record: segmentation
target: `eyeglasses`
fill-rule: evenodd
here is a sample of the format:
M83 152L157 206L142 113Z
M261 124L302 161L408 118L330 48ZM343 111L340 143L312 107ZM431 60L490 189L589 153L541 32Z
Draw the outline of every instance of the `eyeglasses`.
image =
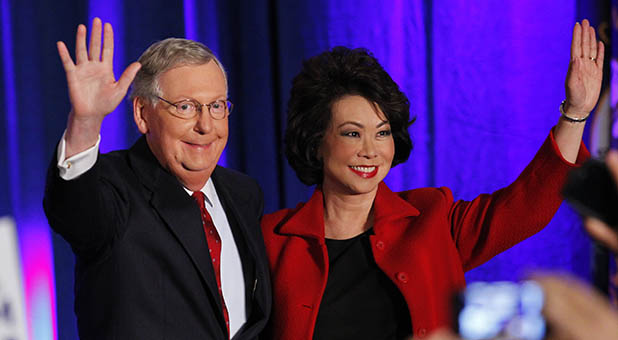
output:
M170 111L171 114L182 119L191 119L197 116L197 114L202 112L204 106L206 106L211 117L216 120L224 119L231 114L233 107L233 103L228 100L217 100L208 104L202 104L195 100L184 100L173 103L161 97L157 96L157 98L174 107Z

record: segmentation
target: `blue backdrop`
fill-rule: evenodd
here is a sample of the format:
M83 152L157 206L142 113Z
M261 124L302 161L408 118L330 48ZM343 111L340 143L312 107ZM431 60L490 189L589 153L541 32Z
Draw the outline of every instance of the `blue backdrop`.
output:
M221 163L249 174L259 181L265 193L267 213L306 200L312 189L300 184L282 156L281 140L291 80L300 69L301 61L335 45L370 48L410 99L412 113L418 120L410 129L415 146L409 161L392 170L386 181L394 191L423 186L449 186L457 198L470 199L480 193L491 192L512 182L532 157L559 117L558 106L563 97L573 22L588 17L596 27L609 13L607 1L560 0L550 1L524 0L444 0L338 1L316 0L144 1L0 0L2 41L0 91L0 215L14 215L18 224L30 334L33 339L77 339L73 311L73 255L63 239L50 232L41 208L45 172L66 123L69 105L64 74L54 43L63 39L72 50L77 25L98 16L114 25L116 41L115 70L117 75L151 43L170 36L194 38L211 47L220 57L229 72L230 94L236 108L230 119L230 139ZM468 279L517 279L529 268L561 269L587 278L590 268L590 247L576 215L564 205L548 227L542 232L468 274ZM137 137L128 101L106 119L102 135L102 151L130 146Z

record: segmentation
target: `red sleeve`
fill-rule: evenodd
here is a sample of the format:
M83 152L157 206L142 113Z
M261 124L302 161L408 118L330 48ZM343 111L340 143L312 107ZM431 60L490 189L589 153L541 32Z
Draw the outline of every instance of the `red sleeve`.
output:
M456 244L465 271L478 266L500 253L538 232L549 223L562 202L561 191L570 169L577 166L590 157L588 150L582 142L576 165L563 158L556 144L552 131L530 163L512 184L491 194L483 194L471 201L458 201L453 204L449 212L449 221L453 238Z

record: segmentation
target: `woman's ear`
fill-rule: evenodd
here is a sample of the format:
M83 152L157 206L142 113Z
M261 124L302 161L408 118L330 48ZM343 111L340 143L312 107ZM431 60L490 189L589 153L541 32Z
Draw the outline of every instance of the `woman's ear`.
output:
M321 162L323 161L322 149L321 144L317 146L315 146L315 145L311 147L311 153L316 155L316 159Z
M135 97L133 100L133 108L134 120L138 129L143 135L149 132L148 126L148 122L147 115L149 110L146 107L146 103L144 99L140 97Z

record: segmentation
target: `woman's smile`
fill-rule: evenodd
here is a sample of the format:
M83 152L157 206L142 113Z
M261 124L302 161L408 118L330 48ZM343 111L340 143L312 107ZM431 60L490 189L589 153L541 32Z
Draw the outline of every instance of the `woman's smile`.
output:
M363 178L371 178L375 176L378 172L379 167L377 166L349 166L349 169L353 172L359 176Z

